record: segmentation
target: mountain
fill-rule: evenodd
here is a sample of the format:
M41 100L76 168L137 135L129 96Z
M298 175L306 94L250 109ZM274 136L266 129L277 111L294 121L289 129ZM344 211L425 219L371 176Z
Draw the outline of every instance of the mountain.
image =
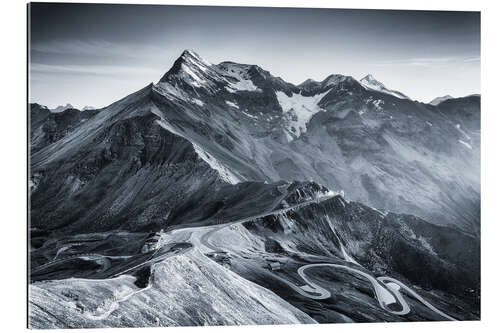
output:
M345 191L347 198L382 209L413 214L440 225L451 225L468 232L479 233L479 191L480 97L474 96L449 100L436 107L420 103L368 88L350 76L332 75L321 82L309 82L296 87L257 66L224 62L214 66L191 51L185 51L157 84L152 84L104 109L67 135L32 156L33 167L42 169L48 185L61 181L61 168L67 163L66 186L86 192L95 190L84 185L101 176L101 169L120 158L139 160L138 169L151 164L148 158L162 141L152 142L148 135L171 136L193 147L193 156L197 155L222 178L232 183L247 181L313 180L332 189ZM41 192L33 195L34 206L46 207L47 193ZM135 157L129 156L133 150L122 151L125 142L137 152ZM107 216L107 206L102 206L101 216ZM60 223L49 215L43 215L54 223ZM74 167L80 165L93 165L83 169ZM91 148L84 145L95 141ZM52 173L58 180L49 179ZM58 191L61 196L71 194Z
M438 97L434 98L433 100L428 103L432 105L434 105L435 106L444 101L449 99L453 99L453 97L449 95L444 95L446 96Z
M368 74L359 81L362 85L369 89L389 94L402 99L409 99L409 97L398 91L388 89L384 84L377 80L370 74Z
M296 86L256 65L226 61L215 65L186 49L157 83L152 83L102 109L83 112L70 109L56 114L37 104L31 104L30 221L31 294L37 307L29 315L35 327L88 327L150 325L324 322L476 319L479 315L480 151L480 95L446 100L436 106L413 101L368 76L359 81L350 76L333 74L320 81L308 80ZM218 310L209 305L217 303L219 309L247 307L261 316ZM394 298L395 290L386 277L391 278L413 298ZM148 300L173 307L171 314L160 313ZM192 290L207 290L202 307L194 307L200 295ZM158 242L158 252L147 252L151 238ZM309 275L328 289L306 281ZM250 303L234 296L238 290ZM194 313L191 321L179 313ZM145 309L155 316L147 316L138 309ZM436 311L426 300L445 312ZM260 307L258 299L270 306ZM69 311L64 302L74 304ZM92 278L106 283L97 285Z
M71 104L67 103L66 105L60 105L53 109L51 109L51 112L55 113L59 113L64 111L68 109L75 109Z
M70 108L60 112L54 112L46 107L35 103L29 104L30 114L31 151L34 152L44 147L49 144L57 141L77 127L95 115L99 111L93 110L83 113L76 109Z
M82 111L95 110L96 108L92 106L85 106L80 110Z
M397 97L393 94L371 89L349 76L332 75L320 82L309 81L298 86L288 83L257 66L224 62L214 66L191 51L185 51L157 84L153 84L100 111L100 116L85 123L67 137L33 156L35 165L45 168L62 159L67 154L81 154L83 136L88 140L107 137L118 121L131 124L134 132L141 129L136 123L145 121L187 141L195 147L211 156L208 161L214 165L217 172L234 183L244 181L313 180L330 188L345 191L348 198L379 208L413 214L440 225L453 225L468 232L478 233L479 227L479 113L480 97L470 96L463 99L452 99L436 107ZM84 182L71 165L72 176L80 183ZM109 139L92 149L104 149L103 144L116 139ZM94 151L97 155L110 153Z

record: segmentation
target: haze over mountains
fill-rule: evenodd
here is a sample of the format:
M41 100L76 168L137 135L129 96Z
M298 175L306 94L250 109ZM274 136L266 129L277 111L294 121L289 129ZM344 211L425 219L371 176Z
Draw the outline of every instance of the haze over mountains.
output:
M53 109L50 109L51 112L55 113L59 113L65 111L69 109L76 109L74 106L69 103L65 104L67 105L60 105ZM81 111L94 110L95 110L95 108L91 106L84 106L81 110Z
M36 307L29 316L36 327L81 327L317 322L440 320L444 318L476 319L479 315L480 149L480 95L446 99L427 104L414 101L401 92L390 89L369 74L359 81L347 75L333 74L321 81L307 80L296 86L257 66L229 61L214 65L187 49L158 81L102 109L81 112L72 108L56 114L37 104L30 104L31 148L30 204L32 240L32 267L39 267L32 281L53 280L47 283L34 282L31 290ZM344 269L331 269L338 265L369 276L398 276L448 313L445 317L414 296L408 305L399 298L393 287L382 287L355 279ZM139 256L140 250L149 232L159 232L167 254L159 261ZM194 306L200 294L187 292L183 297L178 290L209 287L219 291L206 295L205 304L222 304L224 309L249 307L247 314ZM100 267L98 271L77 266L54 260L60 255L81 253L106 256L112 259L87 259ZM121 287L138 296L103 306L97 304L97 289L115 298ZM300 266L327 262L327 267L308 269L328 290L301 281ZM177 307L169 315L148 304L148 298ZM128 256L142 261L141 270L124 269L129 260L115 256ZM268 259L285 265L280 274L264 268ZM222 289L247 293L246 300L221 295ZM68 280L70 277L94 278L104 284ZM219 251L230 253L229 264L213 254ZM257 302L256 293L270 302L268 308ZM61 300L72 303L78 311L60 306ZM140 308L151 312L151 318L135 314ZM188 320L179 314L188 308L194 313ZM381 301L385 292L390 294L387 305ZM191 276L187 286L181 283L186 274ZM68 265L51 271L53 265ZM342 294L346 287L352 297ZM162 291L170 283L170 293Z

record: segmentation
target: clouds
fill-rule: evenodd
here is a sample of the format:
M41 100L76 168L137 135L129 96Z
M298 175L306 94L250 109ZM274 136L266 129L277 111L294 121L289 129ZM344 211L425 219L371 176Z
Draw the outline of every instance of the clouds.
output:
M139 74L153 75L158 74L158 69L146 67L117 66L97 65L54 65L48 64L32 63L29 68L31 75L44 74L51 75L75 75L79 76L83 75L98 76L133 76Z
M174 55L168 56L168 52L155 46L130 43L122 43L97 40L53 40L53 41L33 43L31 47L32 60L29 65L30 83L30 100L52 107L69 102L77 107L91 104L97 107L103 107L143 87L151 82L156 82L165 70L165 65L160 61L166 57L174 58Z
M36 42L31 44L31 61L29 65L30 81L30 99L51 107L69 102L78 107L91 104L97 107L103 107L143 87L151 82L157 82L164 72L171 64L177 55L175 50L142 43L123 42L98 40L79 40L57 39L53 40Z
M402 66L421 67L425 67L429 68L433 67L450 66L455 66L461 63L480 63L480 56L466 57L461 57L422 57L403 59L397 59L384 61L373 63L373 65L378 66Z
M32 43L30 47L32 51L59 56L79 55L97 57L116 57L142 59L157 59L168 54L167 49L153 45L132 43L113 42L102 40L48 40L50 41L36 42Z

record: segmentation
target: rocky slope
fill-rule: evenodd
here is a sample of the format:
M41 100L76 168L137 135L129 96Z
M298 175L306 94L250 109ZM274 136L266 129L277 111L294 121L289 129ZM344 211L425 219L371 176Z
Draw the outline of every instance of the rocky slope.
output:
M186 326L260 324L264 325L281 324L315 323L312 318L283 300L272 292L256 284L250 282L205 257L197 250L165 260L154 267L148 286L144 288L138 288L134 283L134 278L126 275L107 280L70 279L63 282L55 281L36 283L30 287L30 315L31 328L76 328Z
M301 283L296 271L300 266L309 263L327 262L345 265L346 260L353 266L376 276L389 276L405 282L454 317L460 319L476 319L479 315L480 290L479 273L479 242L471 236L447 227L438 227L412 216L377 211L358 203L345 201L340 195L328 200L278 214L272 214L232 227L221 229L210 236L210 244L231 254L231 269L239 274L272 290L285 299L300 308L320 322L343 321L348 318L354 321L386 321L442 319L416 301L411 304L412 312L404 317L389 314L378 307L373 309L374 298L365 299L363 293L372 293L369 286L363 287L366 281L361 283L339 269L318 269L308 274L336 296L320 301L297 296L284 281L290 280L300 287ZM280 262L280 270L271 273L264 269L271 262ZM325 301L329 311L318 311L317 307L325 308Z
M59 140L86 121L98 113L98 110L87 110L87 112L80 112L79 110L71 108L65 110L58 113L55 113L45 107L35 103L29 105L30 111L30 122L31 144L31 149L32 153L46 146Z

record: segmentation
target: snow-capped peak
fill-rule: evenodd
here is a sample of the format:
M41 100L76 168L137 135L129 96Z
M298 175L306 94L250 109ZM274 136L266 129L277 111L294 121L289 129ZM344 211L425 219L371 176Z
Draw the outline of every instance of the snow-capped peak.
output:
M200 66L201 65L207 67L213 65L201 57L195 52L192 50L187 49L185 50L184 50L180 57L180 58L185 60L187 62L191 63L196 66Z
M384 84L374 78L372 74L368 74L359 81L366 86L370 87L372 89L378 90L383 89L387 89Z
M191 56L196 58L200 58L198 54L194 51L190 49L186 49L182 52L181 57L186 57Z
M402 93L398 91L389 89L381 82L374 78L373 74L369 74L360 79L359 81L363 87L367 88L365 89L373 90L388 94L396 97L402 99L409 99L409 97Z
M51 112L56 113L62 112L68 109L72 109L75 107L69 103L65 104L67 105L60 105L55 108L50 110Z
M177 60L174 63L170 70L160 79L159 84L169 84L172 86L179 86L188 85L194 88L203 88L209 91L214 90L214 82L220 79L214 66L210 63L202 58L195 52L191 50L184 50Z

